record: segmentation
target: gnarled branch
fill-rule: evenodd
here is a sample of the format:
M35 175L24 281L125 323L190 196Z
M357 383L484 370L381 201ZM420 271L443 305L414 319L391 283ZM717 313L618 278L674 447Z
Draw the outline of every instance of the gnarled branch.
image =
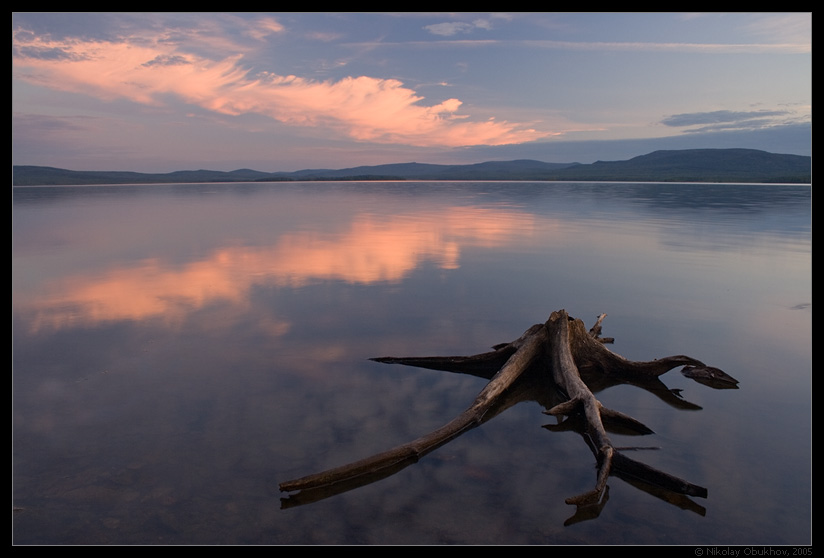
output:
M599 316L595 325L587 332L582 321L570 318L564 309L553 313L546 323L533 325L514 341L497 345L489 352L466 357L379 357L371 360L471 374L491 379L471 406L445 425L415 440L359 461L279 484L282 492L302 491L283 503L285 507L313 501L378 480L396 472L470 429L478 426L502 410L513 392L513 386L530 371L547 372L552 386L563 395L563 401L543 393L528 397L552 403L545 413L567 419L558 425L547 427L552 430L563 429L568 424L581 433L595 456L599 468L594 490L565 500L578 506L580 517L589 517L602 507L606 500L607 480L611 475L642 482L665 492L686 496L707 497L707 489L660 471L629 458L613 445L606 430L618 428L636 434L649 434L653 431L633 418L603 406L594 395L594 387L628 383L649 389L674 406L683 409L701 409L694 405L683 401L675 390L668 390L657 377L678 366L687 366L685 375L712 387L724 388L735 387L738 382L718 369L709 367L691 357L680 355L644 362L631 361L612 352L603 345L612 339L599 337L605 313Z

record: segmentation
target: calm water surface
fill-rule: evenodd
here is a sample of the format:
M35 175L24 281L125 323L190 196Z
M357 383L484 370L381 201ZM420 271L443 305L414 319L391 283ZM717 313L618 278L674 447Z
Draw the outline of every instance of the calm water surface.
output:
M14 188L13 203L13 542L24 544L811 544L811 187L750 185L376 182L370 183L237 184ZM741 388L714 391L671 370L661 380L699 410L681 409L636 386L616 386L596 393L603 404L643 421L656 432L641 439L613 435L614 444L660 448L632 453L633 458L707 488L709 497L674 502L613 476L601 512L582 521L564 500L594 487L595 460L580 435L543 428L556 422L537 401L524 400L387 479L301 506L279 491L277 483L357 460L411 440L446 423L470 404L487 381L473 376L376 363L367 359L387 355L470 355L512 339L561 308L590 325L605 312L604 335L616 338L611 350L636 361L686 353L736 377Z

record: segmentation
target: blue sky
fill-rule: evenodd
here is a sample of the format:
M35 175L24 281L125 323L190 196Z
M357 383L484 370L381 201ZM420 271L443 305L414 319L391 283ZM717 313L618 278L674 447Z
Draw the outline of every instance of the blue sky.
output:
M522 158L564 163L627 158L661 148L737 146L811 154L811 13L13 13L13 164L47 165L78 170L122 170L160 172L187 169L286 171L400 162L463 163ZM801 128L800 142L781 139Z

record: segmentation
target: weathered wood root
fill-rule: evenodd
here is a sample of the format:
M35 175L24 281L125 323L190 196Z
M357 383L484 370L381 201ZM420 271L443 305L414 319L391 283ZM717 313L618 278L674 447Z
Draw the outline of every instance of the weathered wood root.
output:
M607 409L599 402L580 377L571 348L577 346L582 353L601 346L588 342L593 338L591 334L582 335L587 339L572 341L575 334L580 335L583 328L582 322L570 319L564 310L553 313L547 323L550 352L550 369L556 384L565 392L569 400L544 412L556 416L564 415L583 414L586 419L587 433L595 452L598 465L597 481L594 490L566 500L571 504L582 504L600 500L613 467L621 469L625 474L631 474L656 485L664 487L679 493L695 496L706 497L706 489L681 480L625 457L616 450L609 438L604 427L602 416L620 420L625 424L634 426L636 430L645 429L645 425L621 413ZM614 364L606 372L616 369L623 373L659 374L662 369L671 364L682 362L685 358L695 362L695 358L683 357L664 359L651 363L634 363L617 356L607 356L598 349L597 354L603 362L610 361ZM585 355L579 353L579 360L583 360Z
M602 329L602 323L607 315L603 313L598 316L594 325L590 328L589 333L592 337L602 343L613 343L615 338L602 338L600 337Z
M719 369L714 367L704 366L685 366L681 371L684 376L692 379L699 383L718 389L738 389L738 381Z
M543 324L535 324L529 328L517 339L508 343L502 343L494 346L492 351L469 356L442 356L420 357L376 357L369 360L390 364L400 364L422 368L438 370L445 370L468 374L489 379L493 378L513 354L522 347L524 343L543 328Z
M612 474L625 478L636 479L677 494L707 498L707 489L674 477L626 457L615 448L607 434L605 423L639 434L647 434L653 431L636 420L619 412L605 408L582 379L581 371L613 378L617 384L622 380L642 383L656 380L658 376L678 366L688 365L700 370L722 371L710 368L692 357L678 355L647 362L630 361L608 350L603 344L609 340L600 338L601 326L605 314L600 315L595 325L587 332L582 321L570 318L565 310L553 312L546 324L534 324L516 341L495 346L493 351L468 357L380 357L372 360L468 373L491 379L470 407L444 426L413 441L365 459L316 474L281 483L280 490L286 492L314 490L344 483L355 487L367 482L367 478L381 478L411 463L484 421L489 411L499 405L505 392L528 370L539 362L548 367L554 384L568 399L544 412L556 416L583 417L586 441L595 455L598 469L594 490L565 500L581 509L598 509L598 502L604 502L608 478Z

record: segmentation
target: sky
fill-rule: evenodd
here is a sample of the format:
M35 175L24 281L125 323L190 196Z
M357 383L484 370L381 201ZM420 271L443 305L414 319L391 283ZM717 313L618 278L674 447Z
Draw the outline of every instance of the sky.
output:
M13 164L52 166L75 170L114 170L147 172L204 169L228 171L243 168L269 172L406 162L459 164L527 158L559 163L625 159L661 148L744 147L811 156L811 13L432 13L291 12L285 13L104 13L12 13Z

